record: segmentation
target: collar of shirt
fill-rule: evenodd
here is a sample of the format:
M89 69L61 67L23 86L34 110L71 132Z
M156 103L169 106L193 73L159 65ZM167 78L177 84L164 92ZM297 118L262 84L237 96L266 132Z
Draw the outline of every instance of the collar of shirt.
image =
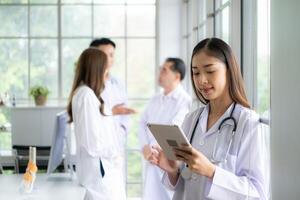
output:
M162 100L169 99L171 98L176 100L177 99L181 96L181 92L183 91L183 88L181 84L179 84L174 90L169 93L170 94L165 95L162 93L161 97Z

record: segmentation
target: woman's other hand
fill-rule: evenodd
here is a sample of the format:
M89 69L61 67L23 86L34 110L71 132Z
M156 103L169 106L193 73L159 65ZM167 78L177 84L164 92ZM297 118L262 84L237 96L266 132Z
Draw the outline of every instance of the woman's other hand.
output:
M178 148L174 148L175 156L176 154L177 159L182 161L186 163L191 171L203 176L205 176L211 179L213 179L213 178L215 171L216 166L212 163L209 160L206 156L196 149L190 145L184 144Z

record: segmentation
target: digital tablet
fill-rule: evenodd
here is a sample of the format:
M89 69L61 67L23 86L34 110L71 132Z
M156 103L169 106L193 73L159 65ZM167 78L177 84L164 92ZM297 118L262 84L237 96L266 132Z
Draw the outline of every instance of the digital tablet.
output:
M163 150L167 158L171 160L176 160L176 157L173 151L173 147L178 147L182 144L189 144L189 142L185 135L181 129L181 128L176 125L168 125L156 124L148 123L147 125L157 142Z

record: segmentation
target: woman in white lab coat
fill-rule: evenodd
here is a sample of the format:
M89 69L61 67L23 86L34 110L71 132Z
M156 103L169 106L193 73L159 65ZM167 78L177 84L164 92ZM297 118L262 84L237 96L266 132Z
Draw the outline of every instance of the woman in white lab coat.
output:
M112 117L105 114L105 110L104 103L100 95L104 88L104 77L107 72L106 64L107 60L106 54L95 48L87 48L80 56L76 70L73 85L69 99L67 110L70 117L70 122L74 122L74 128L76 139L76 172L78 177L79 183L86 188L85 200L120 200L125 199L125 188L122 181L119 178L123 171L119 156L120 153L117 147L117 131Z
M179 161L173 161L167 160L162 150L157 146L159 153L153 156L151 161L166 171L162 180L164 185L176 191L172 200L218 199L223 200L260 199L269 199L269 170L268 153L265 140L266 136L262 133L258 115L251 109L247 100L240 71L231 49L226 43L219 39L213 38L203 40L197 44L193 51L192 57L191 70L192 82L194 90L199 100L206 105L187 115L183 124L183 130L190 141L191 145L182 145L178 148L174 148L174 153ZM232 132L236 124L236 131Z

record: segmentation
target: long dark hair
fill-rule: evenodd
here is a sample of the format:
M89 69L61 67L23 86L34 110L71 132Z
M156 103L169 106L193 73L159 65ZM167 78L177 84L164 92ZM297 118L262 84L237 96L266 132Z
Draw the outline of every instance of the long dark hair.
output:
M100 107L99 109L101 114L104 115L104 102L100 95L104 88L104 74L106 70L107 57L105 53L94 47L90 47L82 52L79 58L76 69L72 88L70 93L67 107L67 111L69 115L69 123L73 122L72 107L72 99L74 95L76 89L82 84L86 85L93 90L100 102Z
M233 101L242 105L245 107L250 108L250 105L247 99L244 84L240 70L233 53L229 45L222 40L217 38L208 38L201 41L194 47L191 59L191 66L190 70L191 70L192 85L195 93L198 99L204 104L209 103L209 100L205 99L201 93L196 89L192 74L192 61L194 56L200 52L204 52L208 55L217 58L223 62L226 66L228 73L229 90L229 94Z

